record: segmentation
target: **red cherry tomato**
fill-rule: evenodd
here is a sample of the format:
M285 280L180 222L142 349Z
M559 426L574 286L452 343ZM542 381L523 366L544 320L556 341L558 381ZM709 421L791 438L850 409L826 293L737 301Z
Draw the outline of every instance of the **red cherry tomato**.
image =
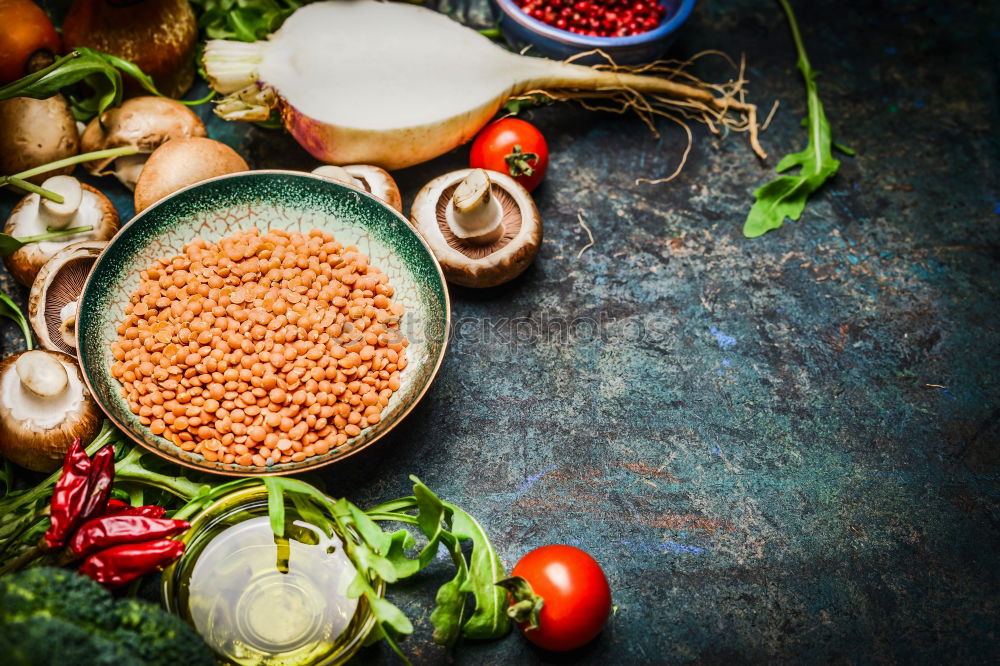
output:
M534 190L543 179L548 165L548 146L541 132L528 122L517 118L503 118L485 127L475 139L472 145L469 164L473 168L481 168L509 174L529 191Z
M520 624L527 639L542 648L557 651L573 650L589 642L602 630L611 610L611 593L605 574L596 560L583 550L567 545L549 545L531 551L520 560L512 572L512 577L520 577L529 583L534 593L545 601L538 616L538 628L526 629L526 623Z

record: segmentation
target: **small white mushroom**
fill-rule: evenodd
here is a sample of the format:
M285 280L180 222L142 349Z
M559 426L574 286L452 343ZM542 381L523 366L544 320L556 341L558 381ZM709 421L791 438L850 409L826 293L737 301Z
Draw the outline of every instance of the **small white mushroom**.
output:
M402 200L398 186L393 178L386 170L372 165L360 164L342 166L326 165L315 168L312 173L316 174L369 193L398 211L402 213Z
M435 178L419 191L411 209L411 221L436 256L448 281L469 287L491 287L507 282L523 272L536 256L542 237L542 225L537 209L529 193L509 175L480 169L463 169Z
M28 319L35 333L39 345L43 348L66 353L74 357L77 353L76 328L78 301L91 269L107 243L102 241L85 241L71 244L59 251L43 265L32 284L28 300Z
M104 175L112 173L131 190L134 190L145 162L153 151L168 140L207 136L206 129L200 118L186 106L174 100L153 96L144 96L127 99L121 106L105 111L100 118L93 118L81 136L82 151L87 152L132 145L139 150L138 154L106 159L87 163L87 169L94 175Z
M2 232L18 238L38 236L53 230L82 226L93 226L92 230L76 234L70 234L49 240L28 243L4 259L4 263L13 276L24 285L30 286L41 268L54 254L71 244L87 241L108 241L117 232L119 225L119 216L108 198L94 188L68 176L56 176L46 180L43 185L46 189L55 188L66 199L61 205L33 193L23 197L8 217Z
M41 472L49 472L58 468L70 444L77 436L86 441L92 439L101 427L102 414L85 386L79 368L71 357L58 352L34 350L11 356L0 362L0 453L8 459L28 469Z

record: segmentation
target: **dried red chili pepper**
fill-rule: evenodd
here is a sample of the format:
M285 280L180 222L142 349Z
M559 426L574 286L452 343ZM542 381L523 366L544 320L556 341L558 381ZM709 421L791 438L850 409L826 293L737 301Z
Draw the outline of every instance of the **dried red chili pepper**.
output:
M141 543L176 535L191 526L186 521L156 518L134 515L118 515L116 516L105 516L89 520L78 528L69 542L70 549L77 556L83 556L115 545Z
M107 445L95 453L91 460L91 467L89 475L89 482L86 501L81 508L78 525L93 517L101 514L108 504L115 472L114 461L115 452L112 445Z
M151 518L163 518L166 513L166 508L155 505L146 505L135 507L125 502L111 498L103 514L104 516L124 515L145 516Z
M88 500L89 481L92 463L78 437L70 446L65 457L62 473L57 482L53 491L50 507L50 526L43 537L49 548L61 548L72 531L80 522L81 511Z
M169 539L162 539L138 544L125 544L111 547L92 554L85 559L79 570L83 574L101 584L111 588L119 587L145 574L164 568L184 553L184 546L182 542Z

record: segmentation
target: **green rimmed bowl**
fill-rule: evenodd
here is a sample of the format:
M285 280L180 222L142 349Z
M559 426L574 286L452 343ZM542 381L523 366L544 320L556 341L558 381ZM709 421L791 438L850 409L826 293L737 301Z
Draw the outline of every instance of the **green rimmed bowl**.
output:
M137 215L119 231L96 262L80 296L77 329L78 356L85 380L99 405L119 428L142 446L176 463L209 472L235 476L277 475L297 473L342 460L375 442L398 424L427 391L443 359L448 337L450 313L448 294L440 267L425 243L400 214L372 196L317 176L300 172L270 170L239 173L205 181L176 192ZM394 289L393 300L406 308L400 325L409 342L406 369L402 372L400 389L394 393L380 420L342 446L300 462L260 467L206 461L200 454L185 451L141 425L121 394L121 384L111 375L111 347L118 337L116 328L125 318L125 308L140 283L140 272L158 258L181 253L184 246L199 237L212 242L254 225L261 230L284 229L307 232L314 228L329 232L344 245L356 245L388 278Z

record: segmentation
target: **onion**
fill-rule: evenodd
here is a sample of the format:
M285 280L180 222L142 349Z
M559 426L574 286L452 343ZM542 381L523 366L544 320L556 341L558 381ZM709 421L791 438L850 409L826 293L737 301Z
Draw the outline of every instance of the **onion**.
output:
M204 65L214 90L229 96L215 108L220 117L232 120L264 120L274 107L280 111L284 125L304 148L318 159L332 164L369 163L392 169L413 165L440 155L472 138L509 98L540 89L559 99L561 91L577 98L582 90L594 98L622 93L637 111L673 117L697 115L712 127L749 132L754 150L763 155L756 138L756 108L731 95L717 95L708 85L684 85L664 77L634 74L622 68L600 69L514 54L438 12L409 4L368 0L342 0L310 4L296 11L268 41L250 43L210 40L205 48ZM650 70L676 74L676 70L661 66Z

